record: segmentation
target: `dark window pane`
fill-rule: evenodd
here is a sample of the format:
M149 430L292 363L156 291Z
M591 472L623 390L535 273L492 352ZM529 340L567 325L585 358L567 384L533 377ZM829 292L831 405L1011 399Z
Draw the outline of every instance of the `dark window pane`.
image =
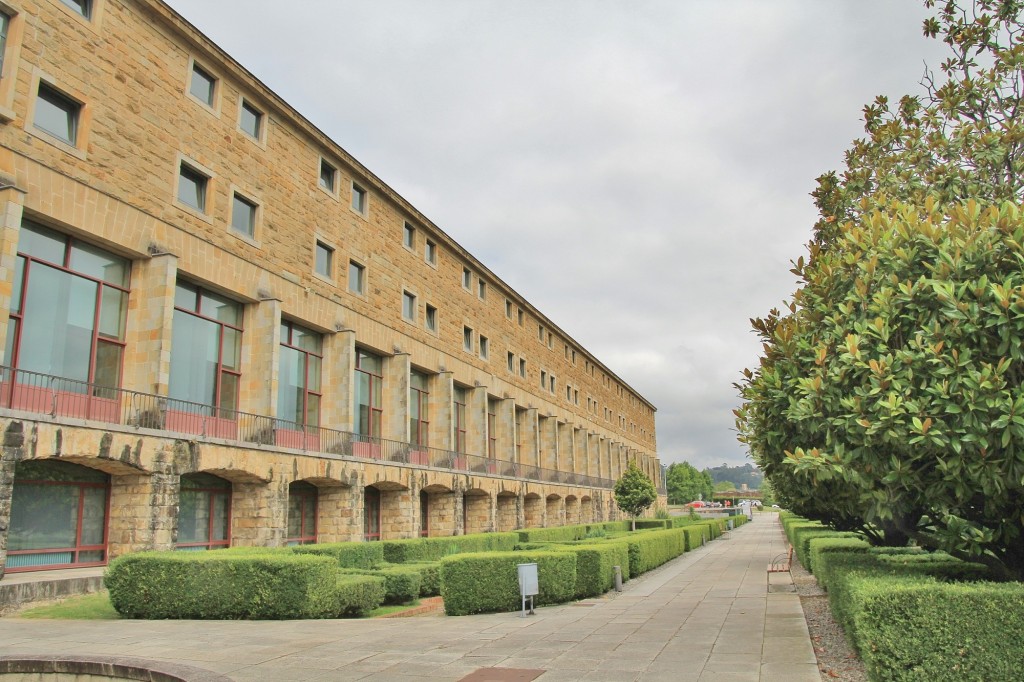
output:
M40 82L33 121L35 126L72 145L76 144L78 117L81 105L61 94L44 83Z
M232 228L238 232L249 237L254 237L256 214L256 205L235 194L233 198L232 217Z
M205 201L207 181L208 180L205 176L183 164L180 168L178 190L178 200L185 204L201 211L205 211Z
M195 97L206 104L212 106L214 102L214 95L215 81L214 77L197 65L194 64L190 84L190 93Z
M61 0L65 5L87 18L91 17L91 0Z
M255 138L259 139L261 132L262 120L263 114L259 111L247 103L243 102L241 109L240 125L243 131Z

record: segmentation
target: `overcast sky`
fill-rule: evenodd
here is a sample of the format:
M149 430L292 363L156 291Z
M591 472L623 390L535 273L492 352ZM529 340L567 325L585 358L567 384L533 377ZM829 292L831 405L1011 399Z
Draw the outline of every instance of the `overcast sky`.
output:
M918 94L925 64L937 69L943 52L941 42L922 38L921 23L928 14L919 0L729 0L620 1L584 0L293 0L169 0L176 10L433 221L656 406L658 449L662 463L688 461L698 467L748 462L745 448L735 440L732 411L739 403L733 385L743 368L756 366L760 347L747 322L788 298L796 286L788 261L802 255L816 217L810 194L820 173L841 167L843 153L862 132L861 109L877 95Z

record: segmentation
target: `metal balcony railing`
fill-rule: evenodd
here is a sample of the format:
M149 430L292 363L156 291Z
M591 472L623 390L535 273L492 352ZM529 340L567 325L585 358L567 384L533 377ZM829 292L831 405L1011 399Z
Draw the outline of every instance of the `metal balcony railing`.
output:
M311 427L289 421L123 389L104 387L82 381L0 366L0 408L44 414L54 418L77 418L193 436L222 439L247 444L355 457L393 463L419 465L437 469L506 476L522 479L595 488L613 488L615 481L607 478L534 466L321 427Z

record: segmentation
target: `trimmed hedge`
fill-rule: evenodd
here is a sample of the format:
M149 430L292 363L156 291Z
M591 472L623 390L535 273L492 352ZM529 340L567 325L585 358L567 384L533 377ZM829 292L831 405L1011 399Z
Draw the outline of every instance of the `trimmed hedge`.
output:
M381 576L365 575L339 575L336 582L334 609L335 615L342 617L362 617L380 606L384 601L386 593L385 579Z
M709 534L708 528L702 524L701 525L693 524L681 528L684 535L684 541L685 551L692 551L702 546L707 541Z
M493 552L452 555L440 561L441 593L447 615L463 615L477 613L511 611L521 608L517 565L523 563L538 563L539 593L536 598L537 605L566 602L573 599L576 585L576 554L568 551L531 551L527 552Z
M792 545L799 562L810 572L814 572L809 553L811 540L822 538L856 538L861 537L858 533L846 531L841 532L826 528L797 525L793 530L793 539Z
M597 532L606 534L631 532L630 521L608 522L544 528L534 528L517 531L520 543L541 542L565 542L594 539L593 535L589 538L587 534ZM663 520L655 520L659 523L663 523Z
M421 579L419 596L424 597L438 596L440 593L440 562L407 562L401 566L414 570L420 574Z
M384 562L384 550L381 542L342 542L338 543L299 545L288 549L297 554L313 554L333 557L341 568L372 569Z
M810 567L814 568L813 572L822 586L826 586L827 579L831 577L825 575L825 570L823 566L822 556L833 552L859 553L868 551L871 547L870 543L860 537L826 537L813 537L809 539L809 548L808 555Z
M1024 587L1019 583L1006 584L980 583L943 584L930 577L911 577L893 578L861 577L850 585L850 597L856 642L871 680L902 682L918 681L1001 680L1019 679L1024 665L1024 649L1007 640L1024 628Z
M605 541L610 544L627 544L629 555L629 576L634 577L653 569L680 555L686 551L685 529L670 529L662 531L648 531L633 533L624 537Z
M635 526L636 530L664 529L672 527L671 519L636 519Z
M155 619L175 618L192 619L281 619L330 617L339 615L337 590L338 570L336 561L328 557L304 556L289 553L267 552L230 553L217 551L203 552L169 552L138 552L111 560L104 576L104 584L108 588L112 605L123 617Z
M512 551L519 538L518 532L505 532L503 533L481 533L458 536L423 538L396 540L386 540L376 544L382 545L383 559L391 563L404 563L412 561L437 561L447 556L460 553L491 551Z
M629 549L627 544L619 542L598 542L593 544L547 545L546 550L573 552L576 556L576 574L575 597L579 599L603 594L614 588L614 566L621 566L623 582L629 579Z
M364 569L338 569L343 574L370 575L383 578L385 591L383 604L407 604L420 596L422 578L418 570L398 565L390 566L382 566L372 570Z

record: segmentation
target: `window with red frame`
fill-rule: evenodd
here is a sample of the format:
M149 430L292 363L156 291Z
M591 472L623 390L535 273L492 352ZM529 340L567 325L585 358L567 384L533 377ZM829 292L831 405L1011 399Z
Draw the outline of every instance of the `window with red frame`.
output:
M380 491L372 487L366 487L364 490L364 539L368 541L375 541L381 539L381 504Z
M467 439L467 419L466 415L467 389L456 386L454 389L454 410L455 432L455 451L458 453L466 453Z
M178 515L178 537L175 549L192 551L225 548L230 545L231 509L232 485L229 481L210 474L199 473L181 475Z
M317 539L318 488L304 481L296 481L289 485L287 532L286 541L288 545L315 544Z
M355 392L355 400L357 411L357 416L355 425L357 434L374 438L381 436L382 411L382 358L362 350L357 350L355 377L356 381Z
M492 459L496 457L497 431L496 421L497 401L488 397L487 404L487 419L488 457Z
M429 405L428 376L414 370L410 376L410 437L412 444L422 447L427 447L429 443Z
M278 419L299 426L318 427L320 423L322 346L322 335L286 320L281 323L281 348L278 379Z

